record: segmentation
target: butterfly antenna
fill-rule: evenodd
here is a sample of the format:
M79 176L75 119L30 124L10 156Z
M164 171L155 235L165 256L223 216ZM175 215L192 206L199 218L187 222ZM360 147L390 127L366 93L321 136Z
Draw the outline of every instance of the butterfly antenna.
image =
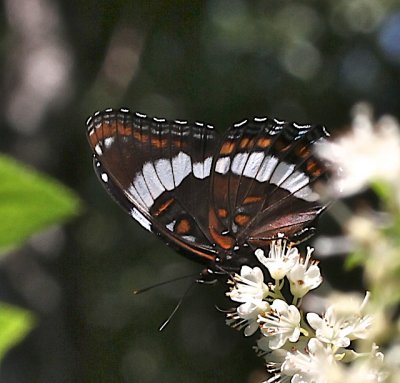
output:
M140 289L135 289L132 293L136 295L153 289L154 288L158 287L171 283L181 280L196 276L198 276L198 273L192 273L194 274L190 274L183 276L174 278L166 281L160 282L144 288Z
M220 307L217 305L214 306L216 310L224 314L229 314L234 312L237 310L234 308L224 309Z
M214 272L214 274L220 275L231 276L236 272L233 270L228 270L223 267L222 267L219 265L215 265L215 266L218 271Z
M164 330L164 328L168 325L175 314L181 306L183 302L183 301L188 294L193 288L196 285L197 281L194 281L194 282L190 284L183 295L179 300L177 304L171 313L168 317L161 325L159 328L159 330L160 332Z

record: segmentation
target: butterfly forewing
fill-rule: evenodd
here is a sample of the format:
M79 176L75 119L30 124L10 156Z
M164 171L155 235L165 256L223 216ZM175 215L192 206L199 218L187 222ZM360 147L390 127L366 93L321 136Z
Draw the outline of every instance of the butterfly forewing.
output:
M148 118L143 115L122 110L107 110L96 114L88 120L88 138L94 154L95 170L105 187L113 196L142 226L162 236L168 243L173 245L184 254L204 262L214 261L215 255L208 229L208 216L210 177L213 155L217 148L218 136L213 128L205 124L190 124L178 121L168 122L164 119Z

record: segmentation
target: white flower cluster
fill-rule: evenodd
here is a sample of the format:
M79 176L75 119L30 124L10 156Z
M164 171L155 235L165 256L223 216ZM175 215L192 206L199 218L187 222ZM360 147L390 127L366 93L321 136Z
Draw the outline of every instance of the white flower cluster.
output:
M368 104L360 103L353 108L353 120L350 131L335 141L327 141L317 147L318 156L336 165L341 171L337 173L337 177L331 186L331 190L336 190L341 197L347 196L362 191L375 182L383 182L392 187L398 194L400 187L399 175L400 171L400 125L393 117L383 116L377 122L373 121L371 108ZM400 201L400 195L396 196Z
M314 249L308 248L306 258L301 257L297 248L289 246L282 235L276 241L272 241L268 258L260 248L255 253L258 261L267 268L272 279L270 283L265 283L262 270L258 267L243 266L239 274L234 275L230 281L231 287L227 294L231 300L240 304L235 310L227 315L227 324L238 329L244 329L245 336L251 336L259 330L262 336L257 342L256 352L265 359L268 371L273 375L267 383L328 383L343 382L343 366L362 362L362 375L359 368L353 372L346 367L346 372L355 375L351 382L384 382L385 375L381 369L383 354L378 352L375 345L369 352L360 354L350 348L352 341L367 338L372 324L372 317L364 312L369 298L368 292L364 300L336 298L322 316L311 312L305 315L299 310L302 298L311 290L319 286L322 281L318 264L310 258ZM286 279L289 283L290 289L289 299L285 298L284 286Z

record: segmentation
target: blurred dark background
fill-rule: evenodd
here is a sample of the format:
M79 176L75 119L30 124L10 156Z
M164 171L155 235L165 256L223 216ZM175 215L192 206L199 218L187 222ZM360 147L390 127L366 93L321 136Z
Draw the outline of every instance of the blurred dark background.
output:
M39 325L26 340L7 355L0 370L0 381L5 383L148 382L260 382L264 377L262 363L251 350L254 339L247 339L225 326L224 315L215 309L215 305L226 308L221 287L199 286L193 290L166 330L159 334L158 327L170 313L190 282L179 282L134 297L133 289L200 270L199 266L175 254L124 214L102 189L92 169L91 156L85 135L85 121L94 111L109 107L127 107L152 116L205 121L222 130L245 117L268 116L305 123L323 123L333 132L348 125L350 108L359 100L370 101L377 114L388 113L400 117L400 2L395 0L266 1L222 0L197 1L3 0L1 8L1 150L31 166L56 178L78 193L84 204L82 215L65 227L55 227L35 237L23 248L2 259L0 270L0 299L32 310L39 317ZM330 234L333 225L328 216L321 221L321 233ZM343 277L331 265L326 272L332 280Z

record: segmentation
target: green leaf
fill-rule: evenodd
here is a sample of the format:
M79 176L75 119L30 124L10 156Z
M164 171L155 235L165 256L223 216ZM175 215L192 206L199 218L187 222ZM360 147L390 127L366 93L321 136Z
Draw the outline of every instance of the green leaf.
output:
M346 256L345 265L345 269L349 271L355 268L356 267L364 265L367 258L366 253L360 249L359 251L355 251L347 257Z
M6 352L23 339L26 335L35 325L35 318L30 312L4 303L0 303L0 361Z
M73 193L59 183L24 166L5 156L0 155L0 251L8 250L20 244L30 236L52 224L59 223L77 213L79 204L78 199Z
M371 182L371 187L376 194L387 204L385 205L389 205L393 202L394 192L392 185L390 185L390 183L380 180L373 180L375 181ZM390 210L390 206L388 206L389 208Z

